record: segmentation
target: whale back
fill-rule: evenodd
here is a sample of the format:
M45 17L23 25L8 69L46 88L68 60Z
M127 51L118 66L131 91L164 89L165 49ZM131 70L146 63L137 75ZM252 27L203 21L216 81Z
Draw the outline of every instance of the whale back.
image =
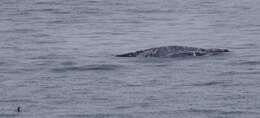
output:
M142 50L140 50L135 52L125 53L126 54L115 55L118 57L177 57L194 56L213 55L216 55L223 52L227 52L230 50L224 49L206 49L193 47L181 46L166 46L162 47L159 47Z

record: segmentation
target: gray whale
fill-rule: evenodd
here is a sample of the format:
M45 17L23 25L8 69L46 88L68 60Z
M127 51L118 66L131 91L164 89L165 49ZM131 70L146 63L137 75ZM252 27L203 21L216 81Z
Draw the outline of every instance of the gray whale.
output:
M122 54L116 55L116 57L162 57L166 58L179 57L196 56L206 56L217 55L225 52L229 52L229 50L228 49L224 49L212 48L208 49L192 47L184 46L164 46L162 47L158 47L147 49Z

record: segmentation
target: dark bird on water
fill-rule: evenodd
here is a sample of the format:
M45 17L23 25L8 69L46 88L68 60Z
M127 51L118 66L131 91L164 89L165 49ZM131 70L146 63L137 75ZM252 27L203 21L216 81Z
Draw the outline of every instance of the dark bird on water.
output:
M18 109L15 111L20 112L22 111L22 108L20 106L16 108Z

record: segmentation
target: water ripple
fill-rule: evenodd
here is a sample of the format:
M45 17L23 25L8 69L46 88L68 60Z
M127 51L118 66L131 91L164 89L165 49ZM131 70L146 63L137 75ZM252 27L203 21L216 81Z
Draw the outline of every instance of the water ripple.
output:
M96 114L75 114L64 116L66 117L73 118L71 117L76 118L132 118L132 116L128 114L108 114L98 113ZM64 117L63 115L62 117Z
M245 65L251 65L249 66L254 65L259 65L260 63L260 61L243 61L239 62L234 62L229 64L236 66Z
M260 43L258 39L260 26L259 21L259 1L253 0L119 0L0 0L0 34L1 38L0 49L0 117L6 118L17 117L36 118L34 117L89 118L183 118L205 118L209 117L218 118L235 117L251 118L260 116L259 91L260 62L259 57ZM227 54L215 57L203 57L168 59L122 59L113 57L112 54L138 48L152 47L160 45L185 45L211 48L216 47L227 47L233 51ZM18 105L23 107L23 112L19 113L14 112Z
M0 117L3 118L13 118L18 116L18 114L4 114L0 113Z
M29 99L9 99L7 100L0 100L0 103L34 103L36 102Z
M30 58L28 59L37 60L43 60L56 59L63 59L68 56L64 55L60 55L54 54L49 54L47 55L43 55L35 57Z
M153 14L160 13L168 13L177 12L174 10L161 10L155 9L147 10L133 9L128 9L127 12L141 14L139 13L150 14L155 13Z
M121 67L122 66L117 65L107 64L97 64L95 65L76 66L64 67L57 68L53 68L52 71L53 72L60 72L75 71L106 71L115 70Z
M221 85L225 83L225 82L211 81L212 82L199 83L192 84L189 86L210 86L219 85L220 84Z
M213 109L214 110L208 109L191 109L187 110L188 112L204 114L213 114L226 115L224 116L229 115L235 115L236 114L237 115L244 114L248 114L251 112L245 111L225 111L219 110L215 109L217 110Z
M45 2L42 1L34 3L37 5L61 5L62 3L63 2L50 1Z
M6 64L6 62L0 62L0 66L2 66Z
M24 28L22 28L18 29L8 30L0 31L0 33L11 33L24 34L37 32L37 30Z
M260 71L249 71L251 72L245 71L242 72L238 71L226 71L228 72L223 72L217 75L220 76L224 76L237 75L260 75Z

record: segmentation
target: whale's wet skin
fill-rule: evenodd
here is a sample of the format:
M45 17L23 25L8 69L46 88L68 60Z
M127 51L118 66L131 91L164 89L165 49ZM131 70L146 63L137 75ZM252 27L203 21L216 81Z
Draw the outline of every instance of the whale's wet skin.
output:
M260 118L260 9L260 0L0 0L0 118Z
M163 47L159 47L142 50L137 51L123 54L115 55L118 57L162 57L166 58L179 57L196 56L204 56L209 55L207 56L213 55L217 55L225 52L229 52L229 50L227 49L220 49L214 48L208 49L192 47L182 46L165 46Z

